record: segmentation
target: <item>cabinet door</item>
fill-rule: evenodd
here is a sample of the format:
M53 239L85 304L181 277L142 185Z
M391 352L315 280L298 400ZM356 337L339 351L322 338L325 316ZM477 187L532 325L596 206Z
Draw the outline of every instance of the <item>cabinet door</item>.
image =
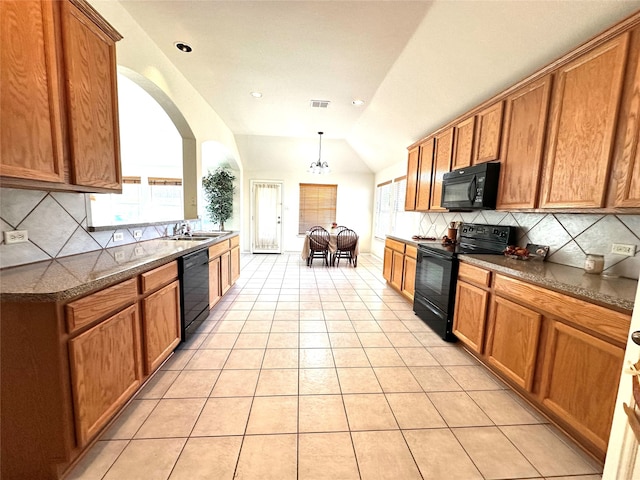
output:
M456 296L453 329L454 334L466 345L477 353L482 354L484 336L486 321L486 312L489 293L479 288L458 280L456 290Z
M393 251L391 248L385 247L384 251L383 268L383 277L387 282L391 282L391 278L393 259Z
M454 170L456 169L470 166L472 162L473 150L473 144L475 132L475 117L471 117L455 125L455 145L451 169Z
M548 110L552 79L551 74L523 87L509 96L506 100L501 166L497 204L498 209L536 208L539 188L546 127L548 115Z
M222 297L221 289L220 272L220 266L221 264L220 257L217 257L209 262L209 308L211 309Z
M542 404L558 415L601 451L603 460L607 446L623 360L624 350L571 327L557 322L551 323L542 373L541 396Z
M417 191L416 210L421 211L425 211L429 209L430 201L432 178L433 160L435 141L436 139L432 138L420 144L420 156Z
M416 259L405 255L404 258L404 265L402 285L402 293L413 301L415 289Z
M491 323L487 340L486 353L488 362L524 389L530 391L533 383L541 322L541 314L498 296L494 296L492 307Z
M220 256L220 274L221 294L223 295L229 290L231 286L230 275L230 252L226 252Z
M419 146L409 149L406 182L405 211L412 211L416 209L417 188L418 184L419 160L420 149Z
M404 263L404 254L393 250L393 258L390 284L400 291L402 288L403 271Z
M86 332L69 341L70 368L77 438L80 446L85 446L135 392L141 384L140 338L137 309L134 305L109 318Z
M435 138L434 169L430 206L430 210L437 210L442 211L447 210L440 206L441 202L443 176L451 170L452 153L453 143L453 128L452 128L440 134Z
M63 17L63 45L67 76L67 85L69 132L71 147L71 166L72 184L117 190L121 190L121 173L119 147L116 76L115 42L72 3L65 1L62 5Z
M143 299L143 320L142 324L145 352L145 373L150 374L167 358L180 342L180 309L179 282L175 281Z
M240 275L240 247L233 247L230 252L231 255L230 260L230 280L232 285L236 283Z
M504 102L501 101L485 109L476 115L476 135L473 164L476 164L500 159L500 145L502 129L503 106Z
M545 159L545 174L540 207L546 208L569 207L598 208L603 206L608 177L626 57L629 33L624 33L559 69L553 93L547 153Z
M616 148L613 181L613 192L614 196L613 207L640 207L640 150L639 146L640 140L640 27L634 30L634 42L630 49L627 66L628 70L618 128L618 140Z
M0 105L0 175L25 179L58 182L64 182L62 123L58 54L56 48L54 8L55 2L45 1L16 1L2 0L0 4L1 43L0 56Z

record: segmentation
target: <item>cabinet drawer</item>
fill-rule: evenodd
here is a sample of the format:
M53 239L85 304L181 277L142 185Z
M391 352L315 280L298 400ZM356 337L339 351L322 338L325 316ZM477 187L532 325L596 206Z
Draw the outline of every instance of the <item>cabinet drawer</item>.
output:
M544 288L498 274L495 277L494 288L496 293L506 296L532 306L536 310L546 312L573 324L590 330L610 338L623 346L626 342L630 324L630 315L621 313Z
M405 255L411 258L417 259L417 247L412 246L410 245L406 245Z
M209 248L209 260L210 260L219 256L228 250L229 250L229 246L230 244L229 240L225 240L225 241L219 243L211 246Z
M133 303L137 300L137 288L136 279L133 278L68 304L65 307L67 326L68 333L72 333L90 323Z
M460 263L459 268L458 279L471 283L487 287L489 286L491 273L490 271L471 265L463 263Z
M229 239L230 244L230 248L232 248L236 246L239 246L239 236L236 236Z
M143 294L145 294L156 289L161 286L177 279L178 273L177 262L173 261L165 265L140 275L141 281L141 290Z
M387 238L385 242L385 246L391 249L399 252L404 253L405 249L405 243Z

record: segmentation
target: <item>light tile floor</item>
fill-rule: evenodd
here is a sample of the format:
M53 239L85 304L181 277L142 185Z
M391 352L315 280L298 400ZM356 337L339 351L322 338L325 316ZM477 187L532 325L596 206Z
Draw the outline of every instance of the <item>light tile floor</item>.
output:
M198 332L176 351L70 474L69 479L261 479L515 479L600 480L601 468L521 400L458 345L444 342L413 315L411 304L384 283L378 258L362 254L357 267L326 268L319 264L310 268L295 254L275 255L242 255L241 279L213 310Z

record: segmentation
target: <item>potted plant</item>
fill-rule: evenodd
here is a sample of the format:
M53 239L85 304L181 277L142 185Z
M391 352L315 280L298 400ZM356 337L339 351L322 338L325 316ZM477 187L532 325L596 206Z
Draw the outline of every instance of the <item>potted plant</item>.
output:
M220 225L220 231L224 230L224 222L232 217L233 207L233 199L234 187L233 182L235 178L226 166L220 166L214 172L210 172L202 178L202 183L207 203L205 208L211 221Z

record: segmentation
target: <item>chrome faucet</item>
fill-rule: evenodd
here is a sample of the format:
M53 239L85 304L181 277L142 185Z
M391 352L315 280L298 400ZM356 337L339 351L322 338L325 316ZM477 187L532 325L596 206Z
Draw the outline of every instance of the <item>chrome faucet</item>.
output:
M179 222L174 225L173 230L173 234L176 235L186 235L191 236L191 227L189 222L187 221L181 221L183 222Z

